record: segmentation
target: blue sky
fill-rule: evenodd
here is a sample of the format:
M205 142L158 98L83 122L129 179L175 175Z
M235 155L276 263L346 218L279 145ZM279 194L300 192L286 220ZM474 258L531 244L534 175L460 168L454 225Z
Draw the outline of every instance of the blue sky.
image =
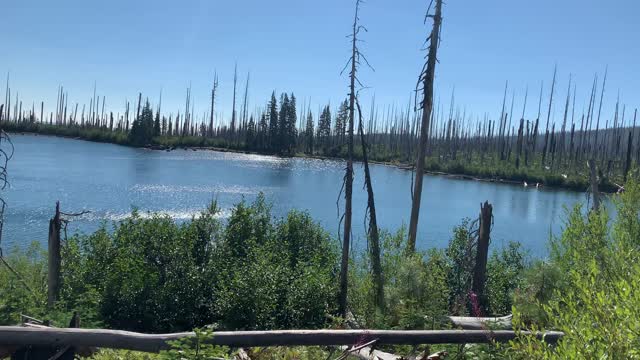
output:
M218 71L220 82L219 115L230 118L233 70L237 62L241 89L250 71L250 110L263 105L273 90L295 92L299 103L310 102L313 110L329 101L334 105L347 94L347 77L339 74L349 55L348 35L352 21L354 0L303 1L289 0L259 1L169 0L141 1L19 0L3 4L2 17L3 40L0 49L0 80L10 72L13 95L17 90L27 106L44 99L48 110L54 109L58 84L68 91L70 102L88 103L96 81L98 94L106 96L107 109L123 112L125 99L133 101L139 91L155 103L162 88L164 111L183 112L185 90L191 84L197 115L208 110L209 93L214 70ZM618 89L629 114L640 102L640 27L637 22L640 2L633 0L614 1L570 0L509 1L505 0L469 1L449 0L443 9L444 21L437 73L436 95L445 107L455 86L456 103L467 112L480 117L486 112L495 119L499 114L505 80L516 94L516 108L520 110L525 87L529 87L528 116L535 116L540 83L544 80L547 97L554 66L558 66L558 92L564 95L570 72L579 87L576 106L578 114L587 100L594 74L609 69L603 114L611 118ZM375 93L377 103L406 107L423 61L421 46L429 29L422 23L428 0L368 0L362 5L361 22L370 30L363 35L362 49L376 71L362 68L360 78L370 88L361 93L365 105ZM556 119L560 117L564 100L559 98L554 107ZM3 85L0 89L0 101L5 100Z

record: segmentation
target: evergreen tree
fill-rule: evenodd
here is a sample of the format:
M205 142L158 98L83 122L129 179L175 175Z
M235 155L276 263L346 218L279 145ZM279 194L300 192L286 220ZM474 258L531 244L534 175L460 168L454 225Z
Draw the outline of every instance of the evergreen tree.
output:
M267 117L265 113L262 113L258 128L258 145L260 149L266 149L266 139L268 135L269 130L269 126L267 122Z
M268 113L269 121L269 131L268 135L269 147L271 151L277 151L278 147L279 134L278 127L278 120L277 101L275 97L275 91L271 94L271 99L268 105L269 109L269 115Z
M153 130L153 135L155 136L159 136L161 132L160 114L161 113L157 112L155 118Z
M323 149L325 153L327 152L328 142L331 132L331 114L330 109L328 104L322 111L319 120L317 134L317 139L318 144L323 146Z
M150 143L153 137L154 131L154 125L153 114L149 102L147 101L140 115L133 123L131 130L129 134L129 140L133 145L138 146L143 146Z
M314 126L313 117L310 111L309 110L307 117L306 128L305 132L306 144L306 148L305 152L308 154L313 154L314 146Z
M289 128L288 124L289 120L289 110L290 104L288 95L285 93L281 95L280 113L279 114L278 129L279 131L277 152L288 152L288 138Z
M247 126L246 133L246 146L251 149L257 148L256 147L256 126L253 115L252 115Z
M296 99L293 93L291 93L290 99L286 113L287 117L287 123L286 142L285 151L290 154L294 154L296 149L297 129L297 118Z
M344 143L344 139L346 130L346 125L348 121L349 115L349 105L346 99L341 103L336 118L334 133L337 141L337 145L340 146Z

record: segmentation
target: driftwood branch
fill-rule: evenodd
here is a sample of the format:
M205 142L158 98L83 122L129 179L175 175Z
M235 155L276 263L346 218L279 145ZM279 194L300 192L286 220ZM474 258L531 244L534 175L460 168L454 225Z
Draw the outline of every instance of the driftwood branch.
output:
M505 342L516 338L517 333L513 331L465 330L414 330L410 331L390 330L280 330L276 331L263 331L215 332L207 343L232 347L297 346L313 346L350 345L377 338L376 344L396 344L401 345L424 344L455 344ZM55 346L98 347L153 352L169 348L168 341L195 336L193 332L166 334L146 334L117 330L62 328L30 328L10 326L0 328L0 347L33 345L40 346ZM564 335L560 332L550 332L542 333L520 332L521 335L532 335L549 343L555 343Z

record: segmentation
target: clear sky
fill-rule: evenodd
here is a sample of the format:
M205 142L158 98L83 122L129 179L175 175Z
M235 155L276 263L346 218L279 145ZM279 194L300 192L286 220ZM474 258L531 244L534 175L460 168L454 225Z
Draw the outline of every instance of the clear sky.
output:
M305 0L242 1L188 0L117 0L103 1L69 0L20 0L4 2L1 9L0 82L10 71L12 94L18 91L26 106L44 99L50 111L54 107L58 85L63 85L69 94L69 103L88 103L96 82L98 94L106 96L107 109L123 111L125 99L133 101L139 91L155 103L162 88L164 111L183 112L185 90L191 82L197 115L207 111L213 71L219 72L220 98L216 105L225 118L230 116L233 70L237 62L241 89L250 71L250 109L263 105L273 90L295 92L299 103L310 101L314 110L329 100L334 105L347 94L347 77L339 74L349 55L348 35L352 21L354 0L309 1ZM526 1L502 0L471 1L448 0L443 9L444 21L437 73L436 95L445 107L454 87L457 105L478 117L487 112L495 119L499 114L505 80L516 94L516 108L520 109L525 88L529 87L528 115L535 116L540 83L544 81L547 96L554 66L558 66L559 92L564 96L570 72L578 86L577 113L585 106L594 74L609 69L603 114L610 118L618 89L629 113L640 104L640 1L550 0ZM361 7L361 21L368 29L361 47L376 71L361 68L360 78L369 88L361 94L366 104L375 93L377 103L406 107L425 55L420 50L429 29L422 21L429 0L368 0ZM559 98L554 107L556 118L560 117L564 100ZM4 101L4 86L0 86L0 101Z

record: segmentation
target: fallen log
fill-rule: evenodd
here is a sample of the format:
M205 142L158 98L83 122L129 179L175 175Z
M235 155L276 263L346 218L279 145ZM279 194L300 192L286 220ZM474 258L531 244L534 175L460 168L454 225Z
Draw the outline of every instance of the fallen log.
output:
M505 342L516 338L516 332L500 330L496 331L482 330L413 330L409 331L395 330L276 330L272 331L216 331L207 343L232 347L300 346L354 345L369 340L377 339L376 344L393 344L404 345L427 344L453 344ZM8 326L0 328L0 347L32 345L53 346L98 347L153 352L169 348L168 341L195 336L193 332L166 334L146 334L117 330L61 328L31 328ZM524 335L532 335L549 343L555 343L564 335L559 332L534 333L528 332L520 332Z
M450 316L447 317L453 324L455 326L465 330L485 330L489 329L512 330L512 315L508 315L501 317L472 317Z

